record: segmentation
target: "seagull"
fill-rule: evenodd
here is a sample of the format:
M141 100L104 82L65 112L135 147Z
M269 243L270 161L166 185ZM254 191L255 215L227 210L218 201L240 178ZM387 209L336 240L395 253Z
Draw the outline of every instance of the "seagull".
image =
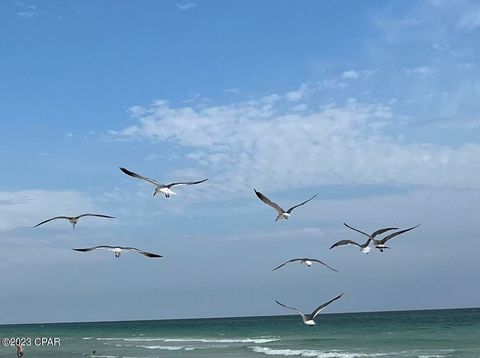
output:
M176 182L168 184L162 184L155 180L147 177L142 176L127 169L123 167L120 167L120 170L124 173L132 177L146 181L156 186L153 196L160 192L164 194L167 199L171 195L178 195L170 189L177 185L193 185L202 183L208 180L208 178L199 181L185 182Z
M107 246L103 245L99 246L87 248L72 249L75 251L84 252L100 249L111 251L113 252L116 258L120 257L121 253L125 251L130 251L138 253L150 258L159 258L163 256L156 254L140 250L136 248L132 247L111 246Z
M377 236L385 232L393 230L397 230L399 228L392 228L390 227L377 230L371 234L370 235L364 232L352 227L345 223L344 224L345 226L368 237L368 239L364 244L360 244L354 241L350 240L341 240L332 245L330 248L331 249L335 247L347 245L354 245L359 247L361 252L368 254L369 253L371 249L369 246L370 242Z
M278 213L275 222L281 219L283 219L287 220L291 216L291 212L296 208L305 204L313 199L317 196L317 194L305 201L292 207L285 211L284 209L274 202L273 202L264 195L263 194L259 192L254 188L254 191L258 198L266 204L274 208Z
M364 244L360 244L354 241L350 240L341 240L337 242L330 247L330 249L332 249L339 246L350 245L354 245L359 247L361 252L367 254L370 252L371 248L369 246L370 241L371 243L371 238L369 238Z
M338 296L323 304L318 307L310 314L305 314L298 310L292 307L287 306L277 301L274 301L279 305L289 309L293 310L302 316L303 322L307 325L312 327L316 325L314 320L317 315L325 308L330 304L336 300L342 297L343 293Z
M37 227L51 221L59 219L64 219L69 220L72 225L73 229L75 226L80 218L85 217L91 216L92 217L113 218L115 217L106 215L98 214L91 214L88 213L77 216L57 216L46 220L41 222L33 227Z
M374 242L375 248L379 249L381 253L385 249L391 249L385 245L387 241L401 234L405 233L418 227L420 224L417 225L409 228L401 230L388 235L382 239L380 240L373 240Z
M310 267L314 261L321 264L333 271L338 272L337 270L329 266L323 262L319 260L315 259L307 258L297 258L289 260L288 260L272 270L273 271L274 271L282 267L291 262L299 261L302 264L304 264Z

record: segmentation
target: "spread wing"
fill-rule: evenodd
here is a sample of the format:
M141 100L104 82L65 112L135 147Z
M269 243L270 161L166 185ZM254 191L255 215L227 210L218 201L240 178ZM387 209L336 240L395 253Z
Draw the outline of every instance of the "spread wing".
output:
M421 225L419 224L413 227L395 232L387 236L381 240L379 240L375 243L381 244L384 244L389 240L397 236L407 232L416 228Z
M116 217L100 214L95 214L85 213L87 214L83 214L76 217L78 219L82 217L86 217L88 216L93 217L110 218L114 218Z
M370 238L370 235L362 231L352 227L345 223L344 224L344 225L352 230L353 230L362 234Z
M310 261L319 263L323 265L333 271L338 272L337 270L331 267L325 263L317 259L307 259Z
M305 204L314 199L317 195L316 193L314 196L307 200L288 209L287 212L287 213L291 213L294 209Z
M285 212L278 204L273 202L264 195L254 189L255 193L259 199L265 203L266 204L272 207L280 214L284 213Z
M165 187L170 188L177 185L193 185L202 183L208 180L208 178L198 181L182 182L176 182L165 185Z
M113 249L116 247L103 245L102 246L98 246L87 248L72 249L72 250L82 252L86 252L98 249L103 249L110 250L108 249Z
M297 259L292 259L285 262L273 269L272 271L274 271L282 267L291 262L300 261L302 260L299 258L295 258Z
M123 250L126 250L136 252L150 258L159 258L163 256L156 254L152 253L137 249L138 248L130 247L124 247Z
M385 232L392 230L398 230L398 228L382 228L384 229L380 229L372 233L371 238L373 239L378 235L380 235L384 233Z
M59 219L65 219L69 220L73 218L72 217L64 216L57 216L52 218L51 218L41 222L34 226L35 227L37 227L51 221Z
M146 177L142 176L127 169L123 167L120 167L120 170L124 173L132 177L149 182L157 186L161 186L161 184L157 181L153 179Z
M275 301L277 304L281 306L294 311L301 315L304 320L305 320L305 314L300 311L292 307L287 306L277 301Z
M312 317L314 318L325 308L333 302L337 300L342 297L343 293L338 296L323 304L316 308L314 312L313 310Z
M351 240L340 240L331 246L330 249L341 246L348 245L353 245L357 246L361 248L361 245L356 242L355 242Z

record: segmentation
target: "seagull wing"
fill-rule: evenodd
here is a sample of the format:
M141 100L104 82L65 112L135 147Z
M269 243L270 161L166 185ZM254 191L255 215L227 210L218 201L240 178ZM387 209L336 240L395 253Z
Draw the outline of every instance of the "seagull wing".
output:
M325 308L333 302L337 300L342 297L343 293L338 296L323 304L316 308L314 312L313 310L312 317L314 318Z
M110 250L108 249L113 249L116 247L103 245L102 246L98 246L87 248L72 249L72 250L82 252L86 252L98 249L103 249Z
M159 258L163 256L156 254L152 253L137 249L138 248L130 247L122 247L123 250L136 252L150 258Z
M389 240L401 234L405 233L418 227L421 224L419 224L413 227L395 232L387 236L381 240L378 240L377 243L380 244L384 244Z
M384 229L380 229L372 233L371 238L373 239L378 235L380 235L384 233L385 232L392 230L397 230L400 228L382 228Z
M277 301L275 301L277 304L283 307L287 308L296 312L301 315L304 320L305 320L305 314L302 312L292 307L287 306Z
M331 246L330 249L341 246L348 245L353 245L357 246L361 248L361 245L354 241L350 240L340 240Z
M93 217L110 218L114 218L116 217L100 214L95 214L85 213L87 214L83 214L76 217L78 219L82 217L86 217L88 216Z
M170 188L177 185L193 185L202 183L208 180L208 178L198 181L182 182L176 182L165 185L165 187Z
M255 193L259 199L265 203L266 204L272 207L280 214L284 213L285 211L277 204L273 202L260 192L256 191L256 189L254 189Z
M316 193L314 196L307 200L288 209L287 212L288 213L290 213L296 208L303 205L312 200L318 195Z
M370 235L362 231L352 227L345 223L344 224L344 225L352 230L353 230L362 234L370 238Z
M297 259L292 259L285 262L273 269L272 271L274 271L282 267L291 262L300 261L302 260L299 258L295 258Z
M59 219L65 219L69 220L73 218L72 217L64 216L57 216L52 218L51 218L41 222L34 226L35 227L37 227L51 221Z
M323 265L333 271L338 272L337 270L331 267L325 263L317 259L306 259L310 261L319 263Z
M124 173L132 177L146 181L151 183L157 186L161 186L161 184L157 181L153 179L146 177L142 176L127 169L123 167L120 167L120 170Z

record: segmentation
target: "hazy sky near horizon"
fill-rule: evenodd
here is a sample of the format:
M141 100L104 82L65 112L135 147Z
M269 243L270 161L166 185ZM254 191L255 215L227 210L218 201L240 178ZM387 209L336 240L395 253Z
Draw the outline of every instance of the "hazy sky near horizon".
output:
M344 297L329 308L329 312L414 309L480 306L479 262L480 164L480 3L473 1L216 1L76 1L1 1L0 6L0 99L0 159L2 168L0 194L0 323L149 319L285 314L274 299L307 311L344 291ZM421 223L419 229L391 241L392 251L363 255L354 246L328 250L330 244L341 239L364 240L343 226L343 221L369 232L384 226L408 227ZM154 187L120 173L119 165L161 181L210 178L200 186L178 188L177 198L152 197ZM133 246L164 255L159 261L128 253L117 260L108 252L78 253L70 249L104 244ZM254 187L286 207L318 193L317 199L296 210L290 221L274 222L275 212L254 197ZM94 212L116 216L115 220L83 219L73 231L68 222L58 221L33 229L33 225L51 216L76 214ZM316 265L308 269L295 263L273 273L271 269L288 258L312 255L339 270L337 274Z

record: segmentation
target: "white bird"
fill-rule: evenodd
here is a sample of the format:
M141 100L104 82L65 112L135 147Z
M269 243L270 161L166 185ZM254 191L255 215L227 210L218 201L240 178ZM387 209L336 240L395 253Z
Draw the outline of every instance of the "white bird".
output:
M416 225L407 229L401 230L388 235L387 236L380 240L373 240L374 242L375 248L379 249L381 253L385 249L389 249L391 248L385 245L387 241L401 234L405 233L418 227L420 224Z
M360 244L354 241L350 240L341 240L333 244L330 248L331 249L335 248L336 247L347 245L354 245L359 247L361 252L367 254L369 253L371 249L369 246L370 242L371 242L371 238L369 238L364 244Z
M90 251L99 249L100 250L105 250L112 251L117 258L125 251L129 251L138 253L150 258L159 258L163 256L156 254L140 250L136 248L132 247L111 246L101 245L103 246L99 246L87 248L72 249L75 251L84 252L88 252Z
M368 239L364 244L360 244L354 241L350 240L341 240L337 242L330 247L330 249L340 246L349 245L354 245L359 247L361 252L368 254L369 253L371 249L369 246L370 242L377 236L385 232L398 229L399 228L384 228L377 230L370 235L364 232L354 228L345 223L344 224L345 226L368 237Z
M33 227L37 227L51 221L59 219L64 219L69 220L73 227L74 228L80 218L85 217L93 217L110 218L114 218L115 217L106 215L98 214L92 214L86 213L88 214L84 214L76 216L57 216L46 220L41 222Z
M296 259L292 259L285 262L273 269L272 271L274 271L284 266L289 263L298 261L302 264L304 264L309 267L311 266L313 262L316 262L321 264L333 271L338 272L337 270L329 266L323 262L317 259L305 258L294 258Z
M342 297L343 293L342 294L323 304L318 307L310 314L305 314L295 308L287 306L277 301L274 301L278 304L283 307L293 310L299 314L300 314L303 320L304 324L308 325L309 326L315 326L315 322L314 320L317 315L325 308L330 304L336 300Z
M256 191L254 187L254 191L257 196L261 201L270 206L274 208L278 213L275 222L281 219L283 219L287 220L291 216L291 212L296 208L303 205L312 200L317 196L317 194L305 201L292 207L287 210L285 210L276 203L267 198L265 195L260 192Z
M160 192L164 194L167 198L172 195L176 195L178 194L171 190L172 187L178 185L193 185L202 183L208 180L208 178L199 181L181 182L175 182L167 184L162 184L155 180L147 177L142 176L127 169L120 166L120 170L124 173L132 177L142 180L146 181L156 186L153 196Z

